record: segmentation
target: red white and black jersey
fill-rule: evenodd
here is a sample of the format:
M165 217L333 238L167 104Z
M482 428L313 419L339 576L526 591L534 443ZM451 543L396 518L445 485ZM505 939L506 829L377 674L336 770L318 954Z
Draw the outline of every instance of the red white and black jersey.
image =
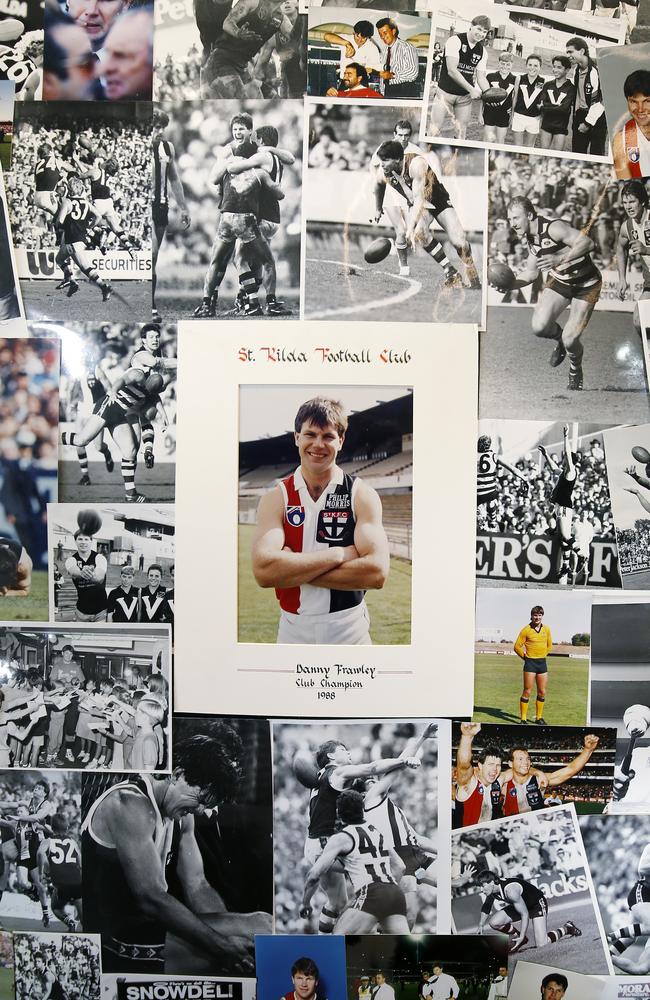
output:
M284 516L283 521L285 545L294 552L314 552L334 546L348 546L354 544L355 516L355 496L359 481L336 467L332 479L323 493L316 501L311 498L300 469L280 482L284 503ZM276 595L283 611L299 615L335 613L358 605L363 601L364 590L342 591L304 584L293 588L276 588Z
M548 273L550 277L567 285L572 286L577 290L583 290L597 285L603 278L588 252L581 256L551 269ZM523 242L531 254L537 258L555 254L567 248L567 244L557 241L550 235L549 230L555 220L538 215L533 222L533 232Z
M127 593L122 587L119 586L112 589L108 595L107 611L112 615L112 621L121 623L134 622L138 622L138 589L131 587Z
M62 888L73 886L81 886L81 856L79 846L73 838L68 836L59 838L55 837L50 837L46 848L51 879L55 887Z
M530 82L528 75L523 74L519 77L517 93L515 100L514 109L515 113L531 117L537 117L541 114L545 81L543 77L539 76Z
M469 826L489 820L500 818L503 814L503 798L500 783L497 779L489 786L485 785L477 777L475 787L467 799L456 798L453 811L452 824L454 828Z
M544 808L545 802L536 776L532 774L525 783L515 782L512 778L508 780L505 788L504 807L504 815L509 816L515 815Z
M631 118L626 121L623 131L623 141L625 161L632 178L650 177L650 139L646 138L634 120Z
M309 808L309 825L308 834L309 838L329 837L334 833L337 821L336 807L340 791L332 787L329 779L336 765L330 764L323 768L318 773L316 787L311 790Z

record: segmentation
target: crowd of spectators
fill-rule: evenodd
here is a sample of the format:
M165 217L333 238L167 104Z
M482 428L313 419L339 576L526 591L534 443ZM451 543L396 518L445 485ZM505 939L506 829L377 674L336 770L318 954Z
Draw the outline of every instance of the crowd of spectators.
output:
M634 887L637 877L637 865L642 852L650 841L650 817L640 815L628 816L601 817L597 816L582 817L580 821L582 837L606 934L630 922L630 913L627 903L627 895Z
M52 991L51 996L64 996L69 1000L100 1000L100 962L99 947L95 939L86 935L26 934L17 932L14 936L14 958L16 993L16 1000L32 1000L36 997L48 995L43 992L43 980L37 969L37 959L42 957L46 971L60 985L60 992Z
M650 521L646 518L640 518L635 521L634 528L619 529L617 533L618 552L621 571L624 574L646 570L650 568Z
M58 121L56 115L47 118L47 126L24 119L19 122L13 146L12 170L5 176L10 217L15 246L30 249L52 248L58 245L50 217L34 205L35 184L34 175L38 147L42 142L50 145L59 159L70 164L73 153L84 163L91 163L94 156L78 144L82 136L97 146L98 155L115 159L120 170L108 180L115 209L123 225L125 233L145 250L151 248L151 150L148 124L109 125L83 118L73 128L68 118ZM88 196L91 186L86 181Z
M36 460L56 462L58 451L58 352L53 342L35 340L1 339L0 344L0 458L9 461L30 457Z
M526 477L529 484L528 493L524 484L507 470L500 467L497 474L499 497L494 519L490 522L483 507L477 508L477 530L481 533L489 532L546 536L554 534L558 525L550 497L558 475L544 462L540 472L540 459L536 453L529 452L511 464ZM587 519L594 528L595 536L601 540L615 541L615 535L604 452L600 436L588 440L582 438L577 451L577 480L572 494L574 518ZM561 464L561 450L548 447L549 453Z
M337 726L330 724L291 724L274 726L274 821L275 905L276 932L287 934L316 933L317 916L324 899L319 890L314 898L316 916L306 920L299 916L304 880L310 865L303 859L297 861L307 834L309 818L309 790L300 784L293 771L293 762L297 751L308 751L314 754L321 743L333 739L340 739L350 750L354 764L399 756L410 739L419 732L412 723L391 723ZM398 772L389 795L404 812L414 830L433 838L437 824L438 773L437 768L437 740L426 740L422 748L420 769ZM419 889L420 907L412 933L423 933L436 924L436 894L432 887L423 885Z

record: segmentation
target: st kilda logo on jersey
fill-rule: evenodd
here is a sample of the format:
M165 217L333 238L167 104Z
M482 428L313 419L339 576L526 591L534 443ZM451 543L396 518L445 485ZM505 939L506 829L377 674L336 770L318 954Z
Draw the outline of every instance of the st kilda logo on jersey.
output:
M329 494L323 510L319 514L317 526L317 541L332 544L348 544L349 527L353 524L353 519L351 507L351 499L349 493L334 493Z
M286 506L286 519L289 524L294 527L299 527L304 523L305 517L305 511L303 506Z

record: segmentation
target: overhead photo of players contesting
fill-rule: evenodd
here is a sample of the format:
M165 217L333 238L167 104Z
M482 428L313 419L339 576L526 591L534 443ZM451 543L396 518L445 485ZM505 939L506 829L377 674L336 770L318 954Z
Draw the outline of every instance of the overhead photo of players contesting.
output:
M650 0L0 0L0 1000L650 1000Z

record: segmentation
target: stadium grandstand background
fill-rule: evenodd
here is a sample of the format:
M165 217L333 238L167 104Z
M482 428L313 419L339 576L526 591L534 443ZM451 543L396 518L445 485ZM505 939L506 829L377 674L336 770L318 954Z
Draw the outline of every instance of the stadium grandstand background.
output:
M383 591L369 592L366 598L371 614L371 636L376 643L382 641L382 621L391 625L384 641L399 643L410 641L410 599L412 544L413 440L413 393L406 389L404 395L351 414L343 448L337 462L344 472L360 477L378 492L382 505L384 527L388 537L392 568ZM253 580L249 561L250 542L260 497L297 468L298 462L293 432L288 432L277 436L239 442L239 493L238 504L240 568L239 641L274 641L277 624L277 603L272 590L261 590Z

